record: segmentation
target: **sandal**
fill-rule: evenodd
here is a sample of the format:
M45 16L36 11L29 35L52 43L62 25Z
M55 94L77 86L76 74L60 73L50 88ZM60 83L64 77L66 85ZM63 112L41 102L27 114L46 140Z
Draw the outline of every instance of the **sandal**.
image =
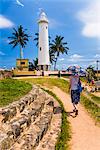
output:
M78 114L78 110L76 110L75 113L76 117Z

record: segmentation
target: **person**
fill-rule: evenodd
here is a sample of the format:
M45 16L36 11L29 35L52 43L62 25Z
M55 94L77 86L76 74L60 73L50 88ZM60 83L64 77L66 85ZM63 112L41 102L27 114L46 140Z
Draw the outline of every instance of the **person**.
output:
M58 72L58 76L60 79L61 75L60 71L58 71Z
M71 101L73 105L74 109L73 110L74 113L75 111L75 115L78 115L78 107L77 106L80 100L80 92L78 88L79 82L81 84L79 76L75 69L72 70L72 75L70 77L70 84L69 88L71 92Z
M92 78L91 83L91 92L95 92L95 85L94 78Z

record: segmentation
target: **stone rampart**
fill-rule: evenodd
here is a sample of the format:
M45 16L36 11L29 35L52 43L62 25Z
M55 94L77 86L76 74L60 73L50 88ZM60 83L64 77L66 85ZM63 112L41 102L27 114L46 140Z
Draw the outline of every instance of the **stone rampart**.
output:
M2 108L0 108L0 150L35 150L33 149L41 150L46 147L46 150L51 150L50 145L52 139L53 141L52 150L55 149L55 143L56 145L58 135L59 135L61 123L61 109L58 102L56 101L50 96L38 87L37 86L33 86L32 90L26 95L19 100L15 102L10 104L9 106ZM48 148L46 143L48 142L49 145Z

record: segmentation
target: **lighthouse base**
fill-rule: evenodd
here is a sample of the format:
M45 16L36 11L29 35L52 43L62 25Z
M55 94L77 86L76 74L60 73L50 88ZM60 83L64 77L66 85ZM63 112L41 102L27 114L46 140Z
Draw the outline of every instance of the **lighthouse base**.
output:
M41 70L46 71L50 70L50 65L38 65L38 69Z

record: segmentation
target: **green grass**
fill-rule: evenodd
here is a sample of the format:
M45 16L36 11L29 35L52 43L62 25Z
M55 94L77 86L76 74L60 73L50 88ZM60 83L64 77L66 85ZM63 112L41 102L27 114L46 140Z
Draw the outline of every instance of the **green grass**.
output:
M96 123L100 123L100 108L94 103L85 96L82 94L81 98L81 102L84 106L94 119L95 119Z
M37 84L48 87L49 88L53 88L53 86L57 86L59 88L63 90L63 91L68 93L68 89L69 85L68 81L63 80L65 79L53 78L47 78L43 77L45 78L37 78L31 79L33 78L27 79L20 79L26 81L27 81L34 84Z
M20 81L12 79L3 79L5 80L1 80L0 83L0 107L8 105L9 103L13 103L12 102L17 100L21 97L26 94L31 90L32 86L31 84L27 83L23 82L25 81Z
M61 132L58 138L55 148L55 150L68 150L69 148L69 143L71 136L70 132L71 134L70 125L67 119L67 115L64 109L63 103L61 101L54 93L48 90L45 90L47 93L54 97L54 99L56 99L59 103L62 109L62 121L61 128Z
M92 94L90 94L91 97L95 104L95 102L98 104L100 104L100 97L96 96Z

